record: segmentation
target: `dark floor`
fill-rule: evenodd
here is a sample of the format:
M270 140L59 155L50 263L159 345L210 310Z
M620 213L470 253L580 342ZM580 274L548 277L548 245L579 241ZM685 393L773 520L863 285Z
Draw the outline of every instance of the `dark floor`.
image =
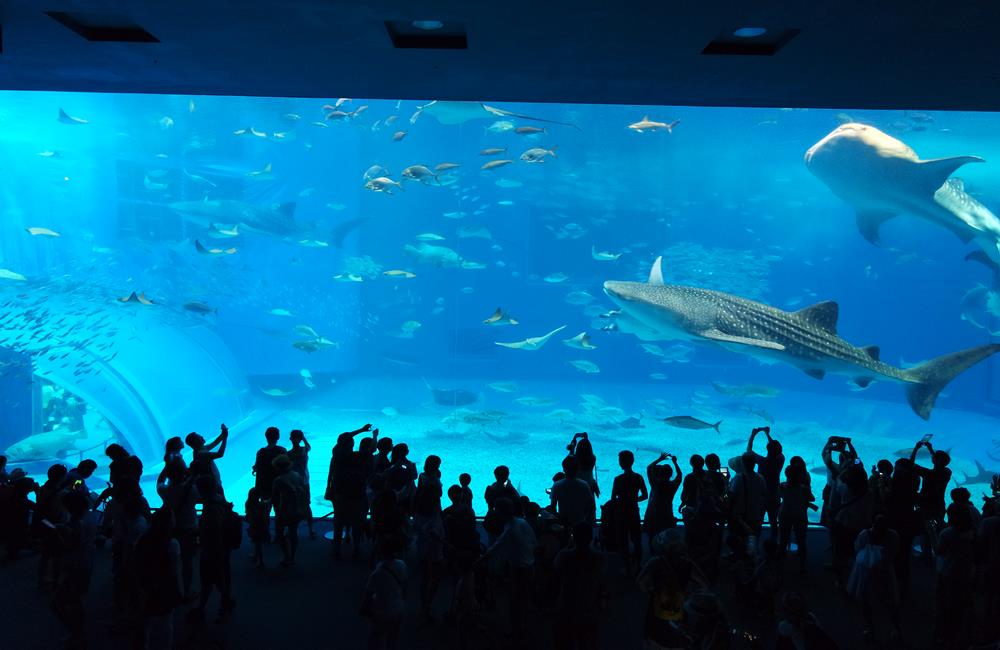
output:
M248 543L233 555L233 583L238 604L230 623L213 624L217 601L210 604L207 627L186 645L182 643L187 631L181 611L177 614L178 647L251 649L290 648L365 648L367 622L357 614L361 590L368 572L368 560L333 560L328 543L321 538L302 541L296 567L278 568L279 548L268 546L270 568L255 570L249 559ZM48 608L48 596L35 588L36 558L27 554L0 570L4 606L0 608L0 650L15 649L56 648L62 631ZM854 601L834 587L831 573L822 567L830 559L825 531L815 530L810 533L812 568L808 588L799 576L793 552L788 561L786 587L806 590L811 607L842 648L875 647L861 642L861 617ZM641 648L641 627L647 600L624 574L621 563L610 562L611 604L602 621L601 648ZM917 563L911 595L903 600L903 643L892 647L932 648L933 590L931 567ZM90 648L127 648L125 639L113 635L109 549L99 551L88 602ZM456 648L454 630L450 624L425 625L416 620L418 591L416 567L411 565L408 595L411 602L400 648ZM723 576L721 590L732 626L762 635L763 647L773 647L773 626L753 619L753 603L735 602ZM533 608L538 619L533 627L535 648L550 648L549 625L543 615L544 602ZM436 612L442 615L447 609L453 583L446 579L439 593ZM486 614L489 623L501 634L506 627L496 612ZM502 637L496 647L510 647Z

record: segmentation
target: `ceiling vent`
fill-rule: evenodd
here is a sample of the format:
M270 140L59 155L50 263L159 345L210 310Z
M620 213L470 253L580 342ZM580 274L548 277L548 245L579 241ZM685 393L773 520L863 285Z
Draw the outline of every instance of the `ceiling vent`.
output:
M385 21L385 26L394 47L398 49L440 49L463 50L468 48L466 31L464 23L435 20L414 20L412 21Z
M759 56L773 56L797 35L801 30L792 28L738 27L723 31L703 49L702 54L711 55Z
M88 41L95 42L146 43L158 43L160 40L125 16L113 14L95 14L72 12L53 12L45 13L53 19Z

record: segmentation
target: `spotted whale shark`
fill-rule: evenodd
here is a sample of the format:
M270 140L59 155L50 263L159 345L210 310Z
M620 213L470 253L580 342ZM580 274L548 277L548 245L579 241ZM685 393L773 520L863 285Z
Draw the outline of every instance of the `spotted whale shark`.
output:
M719 291L664 283L661 267L661 258L657 258L651 270L648 282L606 281L603 290L621 308L614 317L620 331L636 334L642 340L689 340L709 343L771 363L780 362L798 367L811 377L821 380L826 373L848 375L859 387L866 387L876 379L887 380L903 384L911 409L924 420L929 419L938 394L953 379L972 366L1000 350L1000 344L988 344L945 355L907 369L898 368L880 360L878 346L858 347L837 336L838 304L832 301L821 302L794 312L785 311L762 303Z
M996 271L1000 270L1000 219L981 203L967 193L961 180L948 177L966 163L984 162L981 157L965 156L921 160L911 147L872 126L848 122L840 126L811 147L805 154L805 165L838 196L856 209L858 230L870 242L878 245L880 226L888 220L902 214L919 217L946 228L966 243L974 242L980 249L966 257L985 263Z

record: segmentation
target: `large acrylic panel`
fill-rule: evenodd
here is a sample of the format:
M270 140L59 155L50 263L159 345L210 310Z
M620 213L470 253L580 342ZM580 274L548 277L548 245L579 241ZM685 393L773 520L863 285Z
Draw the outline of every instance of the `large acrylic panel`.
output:
M982 494L999 462L997 365L987 354L920 367L940 355L991 343L1000 311L993 270L1000 226L989 210L1000 205L1000 117L993 114L470 103L24 93L0 93L5 142L0 154L0 285L4 400L0 444L12 462L40 475L51 462L75 462L117 439L156 467L165 437L230 424L234 434L221 472L237 502L253 480L249 469L265 425L304 429L313 447L311 479L316 508L322 513L327 461L337 434L369 422L410 447L412 459L441 455L446 485L468 470L480 496L497 464L509 464L515 485L540 502L574 432L588 430L598 456L597 481L609 492L620 449L632 450L643 467L665 449L682 458L716 451L725 461L743 452L751 428L768 424L788 455L802 455L818 486L826 479L819 452L829 435L852 437L866 466L907 454L925 433L951 454L956 484ZM622 284L606 296L605 281L645 282L657 256L665 283L714 290L714 295ZM839 303L839 320L833 329L830 307L788 315L823 300ZM805 164L806 151L840 126L841 130ZM853 345L879 345L879 362ZM744 300L760 301L783 311L770 312Z

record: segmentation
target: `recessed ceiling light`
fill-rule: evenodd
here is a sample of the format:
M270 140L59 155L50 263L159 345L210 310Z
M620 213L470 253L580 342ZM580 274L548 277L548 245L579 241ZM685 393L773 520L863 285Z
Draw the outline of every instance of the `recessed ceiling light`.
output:
M441 29L444 25L443 21L433 20L416 20L411 23L415 28L427 31L431 31Z
M767 29L762 27L742 27L734 30L733 35L740 38L754 38L762 36L767 33Z

